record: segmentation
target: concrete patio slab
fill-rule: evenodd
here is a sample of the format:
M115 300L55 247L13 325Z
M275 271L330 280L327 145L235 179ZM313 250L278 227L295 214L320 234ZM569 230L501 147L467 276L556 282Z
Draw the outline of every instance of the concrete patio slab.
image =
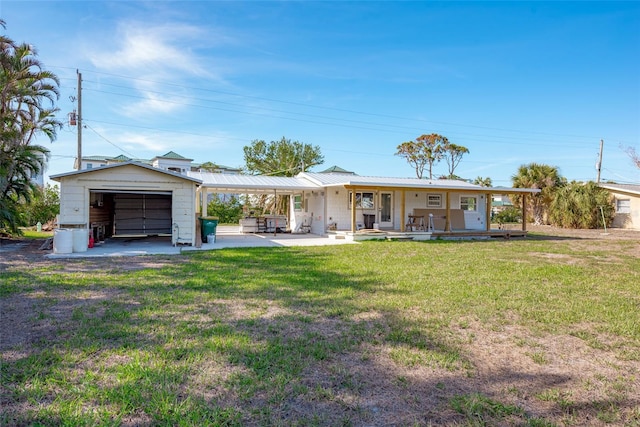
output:
M84 252L77 252L66 254L52 253L45 256L49 258L82 258L150 255L171 255L194 251L214 250L226 248L255 247L279 247L336 245L358 243L351 241L310 234L291 234L287 233L269 234L244 234L239 232L239 226L218 226L216 232L216 241L212 243L203 243L200 248L189 246L172 246L170 237L120 238L111 238Z

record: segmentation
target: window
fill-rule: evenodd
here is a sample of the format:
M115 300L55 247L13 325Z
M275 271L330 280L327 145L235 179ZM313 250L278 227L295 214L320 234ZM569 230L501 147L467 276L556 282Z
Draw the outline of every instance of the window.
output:
M616 202L616 213L625 214L630 214L631 212L631 203L630 199L617 199Z
M472 211L476 211L477 209L477 198L475 197L463 196L460 199L460 208L463 210Z
M367 209L374 209L374 192L356 192L356 208ZM353 193L349 191L349 208L352 208Z
M437 194L428 194L427 197L427 207L431 207L440 208L442 205L442 199L441 195Z
M91 163L87 163L86 168L87 169L91 169L93 168L93 164Z
M297 211L302 211L302 195L298 195L300 194L294 196L294 210Z

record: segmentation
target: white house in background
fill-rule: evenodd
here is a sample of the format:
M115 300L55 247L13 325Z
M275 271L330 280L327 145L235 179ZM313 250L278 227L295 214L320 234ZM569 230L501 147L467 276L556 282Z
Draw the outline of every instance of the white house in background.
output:
M130 162L136 162L149 165L159 169L166 170L183 174L190 171L197 171L201 170L201 163L193 163L193 159L186 158L172 151L165 154L157 156L151 159L132 159L123 155L119 155L114 157L106 156L83 156L81 162L81 170L97 168L110 165L115 165ZM220 173L237 174L241 173L241 169L222 165L216 164L216 173ZM74 168L77 169L78 159L74 159Z
M640 185L630 184L618 184L600 183L599 186L609 191L612 195L615 208L615 214L613 222L614 227L640 230Z

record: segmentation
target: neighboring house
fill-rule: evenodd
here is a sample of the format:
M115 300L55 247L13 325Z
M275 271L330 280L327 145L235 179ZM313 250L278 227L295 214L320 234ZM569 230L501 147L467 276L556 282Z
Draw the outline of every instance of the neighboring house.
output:
M600 183L599 186L607 190L612 194L615 210L615 214L613 222L613 227L632 229L636 229L640 230L640 185L628 184L618 184Z
M513 207L513 204L508 196L504 194L494 194L492 197L492 216L497 214L508 208Z
M276 177L189 171L182 173L139 162L128 161L56 175L49 177L60 183L60 205L59 228L90 228L95 240L115 236L162 235L171 236L173 243L197 245L197 217L207 215L208 193L290 195L290 207L287 228L293 231L308 231L320 235L328 234L328 230L353 234L362 228L393 232L419 232L421 238L431 238L430 231L443 234L462 233L479 236L491 232L490 224L491 202L493 194L520 194L525 197L540 190L528 189L483 187L458 180L430 180L406 178L367 177L343 172L317 173L303 172L294 177ZM183 170L179 162L187 163L190 159L177 159L172 156L159 156L154 162L167 161L171 168ZM522 234L526 234L526 217Z
M110 165L120 164L132 161L152 166L159 169L168 170L183 174L190 171L200 171L201 163L193 163L193 159L186 158L172 151L163 155L157 156L152 159L132 159L123 155L113 157L105 156L83 156L80 170L92 169ZM216 173L220 173L237 174L241 173L241 169L216 164ZM74 161L74 168L77 169L77 157Z

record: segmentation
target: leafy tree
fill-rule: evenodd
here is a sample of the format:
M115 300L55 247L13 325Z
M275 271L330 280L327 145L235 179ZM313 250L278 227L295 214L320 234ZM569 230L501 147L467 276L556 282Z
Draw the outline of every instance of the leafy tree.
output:
M252 141L251 146L244 146L244 157L247 171L253 174L280 176L294 176L312 166L322 164L324 160L319 147L297 141L292 141L284 137L278 141L272 141L268 144L263 140L256 140Z
M422 179L425 167L428 167L429 179L433 179L433 165L441 160L444 154L444 149L449 143L446 137L436 134L425 134L418 137L413 141L404 142L397 146L397 150L395 154L405 159L415 170L417 178Z
M212 200L208 203L207 210L208 214L219 217L219 223L228 223L226 224L237 223L243 217L243 206L239 199L235 196L231 196L228 200L223 199L217 194L213 194Z
M448 166L448 174L449 178L453 179L455 169L459 164L462 159L463 155L469 153L469 151L466 147L454 144L447 141L447 143L443 147L443 156Z
M200 169L210 172L215 172L220 168L215 163L208 161L209 162L205 162L200 165Z
M59 186L47 184L44 188L38 188L33 192L32 197L29 203L22 203L20 210L20 224L24 226L32 226L39 222L44 224L54 219L58 215L60 210L59 191Z
M533 213L533 224L540 225L544 223L544 217L554 197L555 190L566 183L566 179L560 176L557 167L535 163L520 166L516 174L512 176L513 188L523 188L540 189L541 192L528 195L528 204L525 208ZM521 196L517 195L512 195L513 204L521 204Z
M25 43L19 44L4 35L0 37L0 122L2 126L0 130L0 230L13 234L19 234L18 225L19 221L20 203L29 203L36 187L31 178L43 173L49 154L49 150L33 143L38 136L44 135L51 141L55 140L58 129L62 128L62 123L53 116L59 110L53 106L59 95L58 89L59 81L56 75L43 69L42 65L38 59L36 50L30 45ZM4 21L0 21L0 25L4 28Z
M493 220L494 221L499 224L512 223L517 223L521 221L522 217L521 210L513 206L508 206L499 212L494 215Z
M594 229L603 226L603 224L608 226L612 223L615 212L610 193L593 182L582 183L574 181L569 184L558 189L552 202L550 208L550 219L552 224L565 228L579 228Z
M483 177L478 176L473 182L474 184L479 185L483 187L491 187L492 185L492 181L490 177L483 178Z
M284 176L294 176L312 166L322 164L324 159L319 147L288 139L284 137L277 141L267 143L263 140L253 140L251 145L244 147L245 168L249 173L261 175ZM258 206L264 211L270 211L277 214L287 213L288 197L279 196L276 201L271 195L262 195L257 202Z

